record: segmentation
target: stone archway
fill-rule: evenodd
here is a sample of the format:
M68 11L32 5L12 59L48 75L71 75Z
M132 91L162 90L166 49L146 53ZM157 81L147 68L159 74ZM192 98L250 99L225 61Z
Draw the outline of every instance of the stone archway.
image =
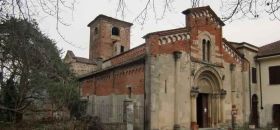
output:
M218 73L215 69L211 68L201 68L196 74L194 80L194 84L197 89L198 89L198 93L197 96L193 97L192 107L192 111L196 113L195 115L192 115L193 122L197 124L199 128L213 128L217 127L220 122L221 124L223 114L222 112L222 108L221 83L221 79Z

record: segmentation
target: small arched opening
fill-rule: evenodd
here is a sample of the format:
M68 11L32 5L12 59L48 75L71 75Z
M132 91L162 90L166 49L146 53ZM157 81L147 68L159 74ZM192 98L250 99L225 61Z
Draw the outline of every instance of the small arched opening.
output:
M202 54L203 58L202 56L203 61L209 62L210 61L211 49L211 44L210 40L203 39L202 42Z
M94 29L94 34L98 34L98 28L96 26Z
M121 35L120 34L120 32L119 28L115 27L113 27L112 30L112 35L117 36Z

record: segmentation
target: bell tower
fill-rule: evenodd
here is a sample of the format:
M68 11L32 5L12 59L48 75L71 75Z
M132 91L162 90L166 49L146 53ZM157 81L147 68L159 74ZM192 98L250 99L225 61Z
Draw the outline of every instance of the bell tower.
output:
M190 29L191 44L196 50L190 50L193 51L197 51L197 55L191 55L198 60L209 63L214 64L222 64L223 59L221 58L223 54L222 37L223 39L222 32L222 28L225 24L224 23L210 7L211 6L202 6L204 7L191 8L184 11L181 13L185 14L186 28Z
M127 22L116 19L103 15L98 15L93 21L88 24L88 27L90 27L90 38L89 55L89 59L92 60L96 60L101 58L104 60L108 59L114 56L126 51L130 49L130 29L132 25L132 23Z

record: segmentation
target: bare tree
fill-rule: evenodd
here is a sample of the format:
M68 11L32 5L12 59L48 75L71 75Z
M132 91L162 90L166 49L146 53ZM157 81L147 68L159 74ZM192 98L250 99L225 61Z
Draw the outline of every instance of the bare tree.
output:
M245 17L252 18L258 18L262 15L269 15L272 20L279 20L280 22L280 0L221 0L219 1L215 1L221 3L221 7L222 15L221 19L224 21L229 21ZM153 14L155 19L158 20L162 18L164 18L163 17L167 11L171 11L173 5L172 5L175 0L164 0L160 1L150 0L146 0L145 5L135 18L133 22L137 22L141 24L141 25L145 24L145 22L149 13ZM129 7L127 4L126 0L118 0L117 11L123 18L126 12L124 11ZM194 8L195 7L200 7L202 2L204 2L204 5L208 3L202 0L189 0L190 4L190 7ZM160 2L164 3L159 5L163 6L163 10L159 11L157 10L158 6L155 6ZM160 17L156 14L161 13Z
M75 8L75 6L76 0L0 0L0 20L7 19L8 17L12 17L25 19L31 21L38 18L44 14L45 14L52 17L56 19L56 28L57 32L64 41L71 44L69 41L67 41L61 33L59 28L61 25L65 26L69 26L70 24L65 22L64 18L60 15L64 12L70 11L72 15Z
M247 17L252 18L257 18L261 16L262 15L267 15L271 16L272 20L279 20L280 22L280 0L230 0L228 1L223 1L222 3L225 13L222 18L224 21L231 20L235 18Z
M134 19L133 22L136 22L142 25L144 25L146 21L148 15L151 9L155 20L159 20L163 19L167 11L171 11L172 9L172 2L173 4L174 0L164 0L163 7L161 7L161 11L159 11L157 10L158 6L157 7L158 2L155 0L147 0L145 3L144 8L142 8L140 12L138 14ZM125 16L126 10L128 7L126 1L127 0L118 0L118 4L116 13L117 15L119 14L123 17Z

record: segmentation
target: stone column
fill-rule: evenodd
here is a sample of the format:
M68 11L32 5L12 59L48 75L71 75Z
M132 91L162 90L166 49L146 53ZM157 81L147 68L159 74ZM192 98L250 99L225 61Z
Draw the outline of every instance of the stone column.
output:
M174 100L174 130L178 130L180 129L179 114L179 110L180 112L179 107L180 102L179 99L179 88L177 82L180 80L178 75L179 73L180 64L180 60L179 59L181 58L182 52L178 51L174 51L173 54L175 62L174 67L175 65L174 72L174 97L175 95Z
M221 118L220 122L223 123L225 122L224 107L224 102L227 92L226 90L222 89L220 91L220 110L221 114L220 112Z
M217 94L215 95L216 99L215 97L216 109L216 117L215 124L216 122L215 126L217 127L219 122L219 95Z
M212 120L213 123L213 127L217 126L216 125L217 111L217 105L216 98L216 94L213 94L213 108L212 106L213 110L213 119L212 117L213 121Z
M193 96L195 97L191 97L191 126L192 130L198 130L197 120L197 116L196 113L197 115L196 101L197 96Z
M214 94L211 94L211 103L210 101L211 107L211 114L212 114L210 119L211 121L211 127L214 127L214 123L215 113L214 111L215 109L214 106L215 108L215 103L214 102L215 98Z
M225 118L224 111L224 99L222 98L220 99L221 107L221 122L224 123L225 121L224 116Z
M235 79L235 66L237 65L233 64L230 64L231 76L231 96L232 108L232 112L233 114L233 112L236 108L236 104L235 106L236 102L235 100L236 96L236 92ZM232 128L234 130L235 128L235 116L232 114Z
M197 122L197 120L196 113L197 113L196 110L197 112L196 107L196 97L191 97L191 121L193 122Z
M212 102L212 95L209 94L208 99L208 109L209 121L207 121L211 124L209 124L212 128L212 126L211 122L212 124L211 120L213 115Z
M196 116L197 112L196 103L196 99L199 93L198 87L192 87L190 92L191 100L191 126L192 130L198 130L198 126L199 127L197 124L197 114Z
M132 100L130 99L126 99L124 102L124 119L123 117L125 124L126 122L126 130L133 130L134 118L134 105Z
M217 106L218 104L218 122L217 123L219 124L221 120L221 98L219 94L217 96L218 101Z
M235 106L235 97L236 93L235 78L235 64L231 64L230 66L231 74L231 95L232 107Z

